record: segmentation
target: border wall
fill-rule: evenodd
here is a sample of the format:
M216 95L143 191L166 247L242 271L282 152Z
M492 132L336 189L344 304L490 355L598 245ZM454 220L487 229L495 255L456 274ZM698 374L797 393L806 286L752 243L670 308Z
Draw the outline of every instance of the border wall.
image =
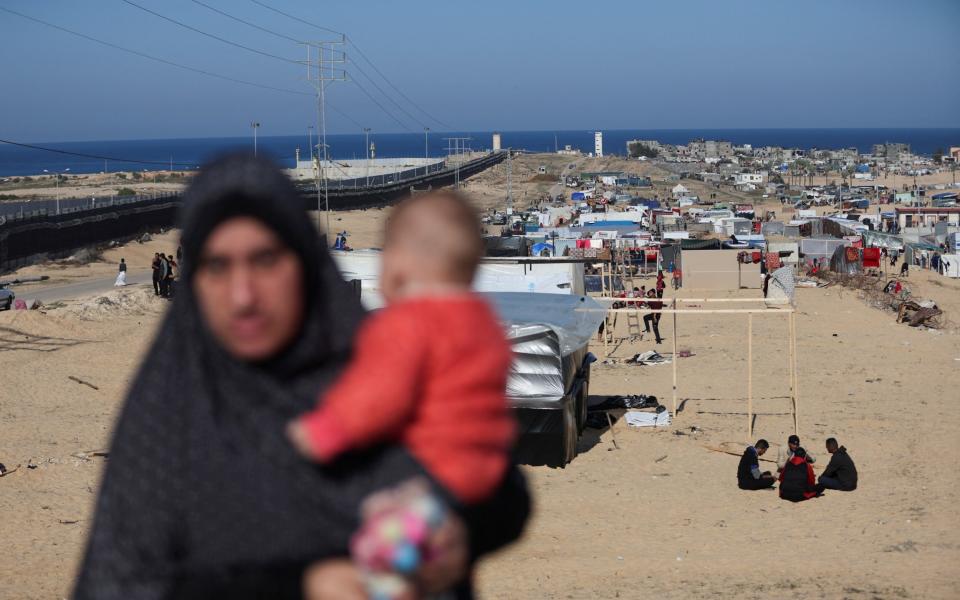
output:
M174 227L183 198L178 194L133 201L126 200L119 204L86 209L73 208L59 215L48 212L33 213L22 218L0 218L0 273L7 272L47 259L63 258L83 247L130 239L143 233ZM345 210L384 206L408 195L412 189L438 188L454 184L458 179L463 180L505 160L507 152L498 152L438 173L429 173L394 183L363 189L328 189L330 209ZM304 209L311 212L318 209L316 186L300 187L300 191Z

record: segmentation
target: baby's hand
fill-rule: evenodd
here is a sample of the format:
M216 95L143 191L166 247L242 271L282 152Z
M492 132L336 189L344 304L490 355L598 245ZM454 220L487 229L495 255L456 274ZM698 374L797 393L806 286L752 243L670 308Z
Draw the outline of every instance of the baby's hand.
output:
M306 429L300 421L294 420L289 423L286 429L286 433L288 438L294 447L300 454L307 458L313 459L314 458Z

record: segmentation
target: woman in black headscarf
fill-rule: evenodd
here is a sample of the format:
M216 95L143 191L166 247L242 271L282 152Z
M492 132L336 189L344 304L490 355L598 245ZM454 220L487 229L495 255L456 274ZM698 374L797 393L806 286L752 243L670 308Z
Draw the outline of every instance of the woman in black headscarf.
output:
M87 550L75 589L77 599L240 598L299 598L303 569L317 561L346 554L349 535L356 529L358 505L371 491L425 473L402 447L387 447L342 461L334 468L321 468L300 458L283 435L287 422L311 406L348 360L352 338L364 315L302 209L301 199L287 177L270 162L246 156L232 156L210 164L186 192L182 217L183 270L181 288L129 393L116 428ZM227 267L212 263L205 248L225 224L239 221L257 223L295 257L300 277L297 297L268 296L268 302L285 302L283 314L302 315L283 342L262 355L231 338L216 324L220 308L197 289L198 273ZM471 557L499 548L519 536L530 507L523 479L514 468L493 501L467 519ZM252 275L270 267L270 257L251 256ZM459 595L470 596L467 584Z

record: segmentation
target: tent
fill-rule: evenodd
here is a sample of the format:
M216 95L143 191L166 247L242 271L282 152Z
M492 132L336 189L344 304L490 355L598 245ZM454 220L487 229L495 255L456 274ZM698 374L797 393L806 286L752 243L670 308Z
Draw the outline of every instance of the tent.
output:
M830 259L830 270L836 273L851 275L862 273L863 269L861 254L861 250L848 245L847 247L837 247Z

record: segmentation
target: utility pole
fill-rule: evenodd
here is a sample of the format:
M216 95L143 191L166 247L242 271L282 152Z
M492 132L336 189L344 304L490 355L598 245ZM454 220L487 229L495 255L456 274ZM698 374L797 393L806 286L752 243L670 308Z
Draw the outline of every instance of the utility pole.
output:
M460 177L459 173L461 160L464 150L468 145L465 143L473 139L470 137L454 137L452 138L444 138L448 143L447 152L448 156L455 156L455 187L460 188Z
M365 141L366 163L366 182L365 187L369 187L369 181L370 159L370 153L369 134L372 128L364 127L363 131L365 135Z
M511 216L513 212L512 189L512 151L508 147L507 164L507 214Z
M430 128L428 127L424 127L425 141L425 159L429 158L428 134L430 130Z
M317 221L319 226L321 203L321 179L322 181L322 197L326 212L326 235L330 236L330 222L328 184L326 174L326 165L328 161L328 147L326 143L325 108L325 93L327 85L335 81L347 81L346 71L341 67L336 66L346 62L346 52L336 48L345 45L345 35L341 35L338 40L328 41L317 41L304 43L307 51L307 58L305 64L307 71L307 79L314 87L317 93L317 109L322 149L322 162L318 156L317 183ZM313 50L317 52L313 58Z
M308 125L307 130L308 128L308 146L310 154L310 161L313 165L313 157L314 159L313 148L312 135L314 127L313 125Z
M257 155L257 131L260 126L260 122L251 122L250 126L253 130L254 152L255 158Z

